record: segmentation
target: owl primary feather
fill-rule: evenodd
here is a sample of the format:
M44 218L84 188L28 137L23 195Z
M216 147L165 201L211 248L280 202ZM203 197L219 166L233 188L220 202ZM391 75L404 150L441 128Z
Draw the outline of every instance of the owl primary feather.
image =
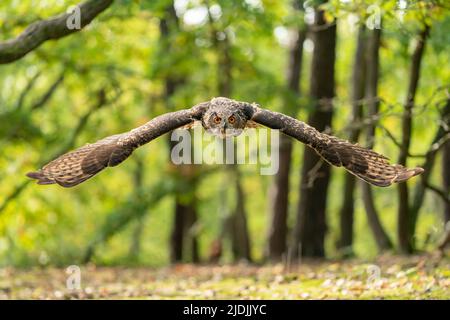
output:
M105 168L118 165L131 155L135 149L166 133L178 128L191 125L196 121L200 121L204 129L213 134L221 137L236 136L242 133L246 128L251 127L256 123L274 129L279 130L285 134L292 137L314 149L323 159L332 165L344 168L361 179L375 186L385 187L398 182L403 182L423 172L422 168L406 168L400 165L391 165L386 157L371 150L327 134L320 132L305 123L286 115L261 108L258 104L238 101L222 97L218 97L206 102L201 103L191 108L161 115L141 126L128 132L108 137L63 155L52 161L36 172L27 173L28 177L36 179L38 184L58 184L64 187L73 187L90 178Z

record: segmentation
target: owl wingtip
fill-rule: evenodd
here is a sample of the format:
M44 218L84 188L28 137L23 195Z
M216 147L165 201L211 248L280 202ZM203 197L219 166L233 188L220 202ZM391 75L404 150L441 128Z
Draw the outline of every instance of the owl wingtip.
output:
M425 171L424 169L420 167L416 167L416 168L407 169L402 172L396 176L392 182L401 183L399 182L404 182L413 177L419 175Z
M33 179L40 179L38 178L42 175L41 174L40 172L29 172L25 174L27 175L26 176Z
M56 182L46 177L39 171L36 172L29 172L25 175L28 177L32 179L38 180L37 183L37 184L42 185L54 184Z
M424 172L425 171L424 169L420 167L417 167L412 169L414 173L413 177L414 176L418 175Z

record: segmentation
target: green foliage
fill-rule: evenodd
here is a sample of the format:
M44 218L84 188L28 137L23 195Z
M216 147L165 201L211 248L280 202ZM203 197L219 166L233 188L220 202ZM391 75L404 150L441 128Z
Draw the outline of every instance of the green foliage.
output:
M136 151L146 166L141 193L136 194L133 182L133 164L131 160L73 189L50 186L22 185L26 182L25 174L59 152L70 142L78 146L118 132L126 131L163 112L187 107L217 95L217 82L222 75L217 72L217 52L212 34L226 33L231 45L233 98L256 102L273 110L286 110L285 101L300 106L297 117L306 120L308 109L309 66L312 51L305 45L300 98L286 90L285 76L289 47L275 35L274 30L304 27L304 12L291 10L291 1L231 1L227 0L207 1L215 13L196 24L188 24L185 17L206 5L206 1L189 1L187 8L179 9L180 28L167 38L161 39L159 23L170 0L116 2L85 30L57 41L50 41L20 60L0 67L0 266L65 265L84 259L87 248L100 244L93 261L99 264L125 263L132 235L133 222L148 213L148 219L144 220L143 247L137 263L149 265L162 265L168 262L167 246L171 224L174 189L184 186L169 174L167 145L164 138ZM396 137L400 137L400 116L405 97L412 42L424 23L431 24L431 35L422 69L412 140L415 154L425 154L433 137L439 114L436 105L445 98L450 81L449 32L450 16L444 5L430 8L421 0L401 17L396 1L382 1L382 39L380 87L382 122ZM345 137L350 113L349 87L357 27L350 18L356 16L363 24L369 5L380 1L336 1L321 5L330 17L338 20L338 47L336 69L335 131ZM254 165L243 168L244 191L251 200L246 203L254 256L259 260L263 256L268 225L267 189L272 178L258 175ZM201 255L206 257L209 243L220 234L222 186L227 183L226 173L210 174L200 182L195 195L199 203L199 232ZM25 27L38 18L46 18L63 11L72 1L7 1L0 2L0 41L17 36ZM420 249L431 249L442 227L442 203L436 195L429 193L421 213L417 236ZM330 191L327 247L330 257L336 256L335 241L339 234L338 211L342 201L343 171L334 170ZM366 258L376 255L376 248L366 221L362 201L357 193L356 212L355 250L358 256ZM396 228L396 200L391 189L376 189L375 194L382 221L393 239ZM293 160L290 221L292 226L298 198L298 185L302 147L295 145ZM380 129L375 149L396 159L398 149ZM32 106L47 92L62 71L65 79L41 108L32 111ZM170 101L164 101L164 82L169 76L182 82ZM81 118L91 111L98 100L102 91L109 104L90 113L83 130L74 134ZM439 164L432 176L433 184L440 185ZM411 158L409 165L419 165L423 159ZM22 108L16 107L25 93ZM228 199L228 206L233 206L232 199Z

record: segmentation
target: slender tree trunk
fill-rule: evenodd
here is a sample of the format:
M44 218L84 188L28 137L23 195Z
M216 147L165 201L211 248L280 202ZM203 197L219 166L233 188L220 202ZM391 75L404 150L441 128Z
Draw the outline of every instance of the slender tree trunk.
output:
M131 259L138 259L140 252L141 246L141 242L143 230L143 225L145 217L143 214L139 214L139 218L137 218L135 224L134 231L132 235L130 248L129 251L129 255ZM142 179L144 174L144 165L143 160L136 156L136 168L134 174L134 188L135 192L138 196L138 200L143 194L143 183ZM142 208L143 211L147 208Z
M371 123L367 126L366 137L366 143L367 147L372 149L374 145L376 124L374 120L378 115L379 104L378 95L379 67L379 52L381 36L381 29L374 29L369 37L367 47L367 70L366 93L367 116ZM383 227L379 218L372 192L372 188L368 183L362 182L361 183L362 196L369 226L374 236L379 251L387 250L392 248L392 242Z
M173 263L181 262L183 258L183 246L184 220L184 216L185 218L184 212L186 212L186 207L179 202L177 197L175 205L173 227L171 232L170 245L170 261Z
M198 249L198 242L195 227L198 218L195 193L195 189L197 184L195 174L196 176L196 168L192 165L187 164L185 165L179 166L180 173L177 179L181 179L190 189L183 192L178 192L175 199L174 218L173 228L171 234L170 242L171 246L170 255L172 264L183 261L196 263L201 261L200 260Z
M241 175L237 165L233 164L230 168L235 180L234 186L236 195L236 202L231 217L231 225L234 228L229 229L231 232L231 244L234 260L237 261L244 259L247 261L252 261L250 249L250 237L247 225L247 214L245 210L245 195L242 188ZM217 46L220 48L219 57L219 66L218 70L219 84L219 93L221 96L228 97L231 95L232 85L232 77L231 72L232 68L231 49L228 37L227 37ZM234 139L233 144L237 143Z
M196 221L197 216L194 198L189 202L180 200L187 197L182 194L175 195L174 214L174 219L170 242L170 258L172 263L180 262L184 260L188 260L192 262L199 262L199 257L196 235L188 232ZM172 2L167 8L164 17L160 21L160 29L162 45L165 47L165 51L170 52L172 45L169 39L172 34L178 31L179 22ZM183 82L179 75L171 75L169 74L165 80L165 90L164 101L169 102L179 86ZM194 168L189 165L179 165L177 169L181 172L180 178L191 183L191 190L195 190ZM173 143L168 135L169 153L170 154ZM185 251L189 251L191 257L189 259L187 254L184 254Z
M300 253L305 256L320 257L325 257L324 243L326 228L326 212L327 194L331 168L319 158L315 152L306 147L303 158L303 165L300 184L300 199L297 214L297 219L294 233L293 256L298 257ZM335 93L334 71L336 38L336 26L334 22L326 26L323 10L317 9L315 22L312 28L314 39L314 52L312 62L310 95L315 101L314 109L310 115L308 122L320 131L331 128L332 112L332 99Z
M360 124L362 117L362 101L364 97L366 74L366 53L367 31L365 25L361 25L359 29L353 69L352 82L352 108L351 123ZM349 256L353 254L352 246L353 242L354 203L355 203L354 195L356 182L355 176L347 172L345 176L343 203L340 212L340 225L341 235L337 246L344 255ZM359 126L355 126L350 130L349 141L354 142L358 141L361 130Z
M232 174L235 178L234 188L236 193L236 203L229 219L225 219L225 225L221 227L230 231L231 244L234 260L237 261L244 259L248 261L252 261L250 246L250 237L247 225L247 214L245 210L245 195L243 191L240 173L237 165L233 164L230 168ZM220 96L230 97L232 90L232 68L231 45L225 30L225 39L219 40L217 36L217 31L215 29L211 18L210 20L214 42L218 56L217 65L218 91ZM232 227L228 229L227 225Z
M383 227L379 218L378 212L375 206L374 197L372 191L372 187L365 182L361 182L362 190L362 196L367 216L368 222L372 232L379 251L385 251L393 248L392 242Z
M196 167L191 164L185 164L177 166L179 174L177 179L180 179L190 187L185 190L178 192L175 197L174 214L174 219L170 242L170 252L171 262L174 263L184 261L196 263L200 261L197 236L195 228L198 218L196 202L195 191L197 185L196 176Z
M442 167L443 185L443 189L446 194L450 194L450 141L447 141L444 147L443 146L442 163ZM450 222L450 205L447 201L444 204L444 223L446 224Z
M445 143L443 148L442 161L442 168L443 190L447 195L450 194L450 140ZM450 203L444 201L444 211L443 215L444 221L443 219L444 225L444 234L439 244L439 248L442 250L445 250L445 248L450 242ZM447 105L448 107L450 104L450 100ZM447 117L447 123L450 122Z
M232 222L232 249L235 260L243 259L247 261L252 261L250 239L248 232L247 220L245 208L245 196L242 187L240 173L237 167L233 166L233 171L235 178L236 200L236 206L231 220Z
M374 29L371 33L367 46L367 74L366 89L367 113L370 123L367 128L366 137L366 143L367 147L372 149L375 143L375 133L376 125L374 120L378 115L378 108L379 104L378 97L379 61L379 56L381 37L381 29ZM375 203L372 192L372 188L368 183L362 182L361 187L362 196L369 226L372 232L379 251L384 251L392 248L392 242L389 238L381 223L378 212L375 206Z
M410 72L410 78L408 90L402 118L402 137L400 153L398 160L399 165L406 166L411 142L412 128L412 113L413 109L420 76L420 68L424 52L426 39L429 32L429 27L426 25L420 35L412 56L412 60ZM411 227L413 222L410 215L409 200L409 192L407 182L398 185L398 199L399 203L398 210L398 239L400 252L407 254L413 252L414 248L414 240Z
M198 220L196 201L195 196L193 196L187 207L184 212L185 216L185 247L184 251L189 254L189 258L184 260L194 263L199 263L200 261L199 253L198 240L196 229L197 220ZM197 185L194 181L191 185Z
M445 135L448 134L448 129L441 125L438 129L434 137L426 154L425 160L421 167L425 170L424 171L415 187L413 201L410 209L411 223L412 223L411 230L411 234L414 235L420 209L424 201L427 185L430 178L439 149L435 147L441 142L441 139L445 139ZM450 123L450 100L449 98L442 112L442 116L441 123ZM445 144L442 148L443 152L443 170L442 168L444 186L443 190L445 190L446 169L447 171L450 162L445 162L446 153L445 152L446 147ZM448 207L448 203L444 201L444 206Z
M268 258L273 261L280 261L286 252L288 226L287 226L289 187L289 174L291 165L292 139L282 134L280 138L279 163L280 161L279 170L275 176L273 184L270 190L270 200L271 222L269 229L268 240ZM294 114L292 106L296 103L296 99L288 99L291 95L297 99L300 89L300 78L302 66L303 44L306 37L306 27L304 26L297 30L295 43L289 53L289 63L287 69L287 85L290 92L289 97L285 99L284 113L290 113ZM303 1L295 2L294 7L302 8Z

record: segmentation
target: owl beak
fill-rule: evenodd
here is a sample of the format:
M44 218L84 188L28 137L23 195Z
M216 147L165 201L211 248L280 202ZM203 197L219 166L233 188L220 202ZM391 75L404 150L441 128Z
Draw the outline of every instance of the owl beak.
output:
M240 135L242 132L243 131L239 129L229 128L230 127L226 124L220 128L220 135L222 139L229 137L234 137Z
M227 129L225 124L224 126L220 128L220 133L222 138L225 138L227 135Z

